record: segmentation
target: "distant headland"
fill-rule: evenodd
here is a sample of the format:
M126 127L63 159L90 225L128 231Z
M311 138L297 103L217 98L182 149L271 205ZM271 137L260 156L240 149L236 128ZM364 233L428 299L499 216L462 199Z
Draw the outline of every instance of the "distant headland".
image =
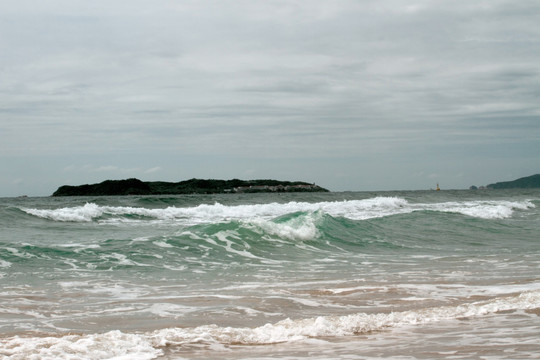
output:
M512 189L540 188L540 174L536 174L530 176L524 177L511 181L507 181L490 184L484 187L479 188L496 189ZM475 186L471 186L470 189L474 190L475 189L479 189Z
M135 178L121 180L107 180L97 184L88 184L75 186L65 185L58 188L51 196L104 196L127 195L166 195L189 194L210 194L233 193L278 192L327 192L330 191L315 184L297 181L292 182L288 181L268 180L241 180L237 179L227 180L203 179L193 179L177 182L164 182L160 181L144 182Z

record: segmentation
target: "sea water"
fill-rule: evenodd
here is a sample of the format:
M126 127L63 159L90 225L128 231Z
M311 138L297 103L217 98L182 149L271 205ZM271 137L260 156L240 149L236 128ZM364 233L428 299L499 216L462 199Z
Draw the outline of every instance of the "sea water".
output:
M0 358L11 359L358 359L390 358L405 359L523 359L540 357L540 190L488 190L484 191L444 191L248 194L161 196L0 198Z

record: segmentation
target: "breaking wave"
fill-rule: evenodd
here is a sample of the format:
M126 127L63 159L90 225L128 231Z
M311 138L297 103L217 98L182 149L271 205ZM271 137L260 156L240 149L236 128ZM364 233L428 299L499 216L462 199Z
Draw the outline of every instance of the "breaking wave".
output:
M90 222L95 221L108 223L121 222L162 221L171 221L183 223L188 225L257 218L270 219L298 212L320 212L335 217L341 217L353 220L363 220L421 211L431 211L462 214L472 217L486 219L502 219L511 217L516 210L525 210L536 207L531 201L508 201L486 200L433 203L411 203L404 199L397 197L376 197L371 199L310 203L304 202L274 203L251 205L240 205L230 206L217 203L211 205L203 204L192 207L181 207L169 206L165 208L128 207L116 206L101 206L94 203L87 203L81 206L52 209L21 208L26 213L40 218L62 222Z
M53 337L31 337L15 336L0 340L0 355L15 359L37 358L42 359L126 359L147 360L162 357L165 348L178 348L195 344L199 346L216 344L231 345L264 345L296 341L304 341L311 338L344 337L408 326L419 326L444 321L453 321L472 317L495 316L499 313L540 308L540 291L537 290L480 302L465 303L454 306L446 306L398 312L369 314L359 313L341 316L322 316L297 320L287 319L274 323L252 328L221 327L216 325L205 325L193 328L169 328L143 333L125 333L117 330L99 334L77 335L69 335Z

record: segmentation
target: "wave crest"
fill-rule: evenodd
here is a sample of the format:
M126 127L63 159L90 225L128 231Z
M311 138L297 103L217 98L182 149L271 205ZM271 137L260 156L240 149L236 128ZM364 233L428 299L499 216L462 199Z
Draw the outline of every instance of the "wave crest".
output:
M245 223L245 227L251 227L255 231L259 233L277 237L281 239L304 241L311 240L320 236L319 228L324 216L320 210L316 212L302 213L295 213L296 216L288 216L283 219L277 219L272 221L259 218Z
M105 209L93 203L87 203L83 206L62 208L58 209L28 209L26 208L20 209L29 214L41 218L57 221L66 222L88 222L103 215Z
M20 209L28 214L55 221L87 222L98 221L113 223L117 222L156 221L171 221L184 223L188 225L236 220L258 219L271 219L298 212L320 212L335 217L341 217L353 220L363 220L421 211L434 211L452 213L458 213L469 216L486 219L502 219L510 217L517 210L525 210L536 207L531 201L497 201L493 200L485 201L468 201L433 203L411 203L404 199L397 197L376 197L369 199L311 203L303 202L275 203L248 205L203 204L192 207L178 207L172 206L161 208L100 206L94 203L88 203L83 206L71 207L56 209Z

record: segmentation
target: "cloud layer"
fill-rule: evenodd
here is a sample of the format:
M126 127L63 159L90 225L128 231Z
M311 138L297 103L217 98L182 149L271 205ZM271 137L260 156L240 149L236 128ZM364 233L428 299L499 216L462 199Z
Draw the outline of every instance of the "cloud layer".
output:
M0 158L9 172L0 176L7 195L22 191L46 195L65 182L90 182L129 174L145 179L179 180L194 177L272 177L284 179L314 181L334 190L361 190L430 188L435 177L453 187L464 187L476 182L485 183L540 172L536 157L540 150L540 4L536 1L361 1L132 1L24 1L0 4L0 47L5 50L0 58ZM85 166L102 170L94 177L82 170Z

